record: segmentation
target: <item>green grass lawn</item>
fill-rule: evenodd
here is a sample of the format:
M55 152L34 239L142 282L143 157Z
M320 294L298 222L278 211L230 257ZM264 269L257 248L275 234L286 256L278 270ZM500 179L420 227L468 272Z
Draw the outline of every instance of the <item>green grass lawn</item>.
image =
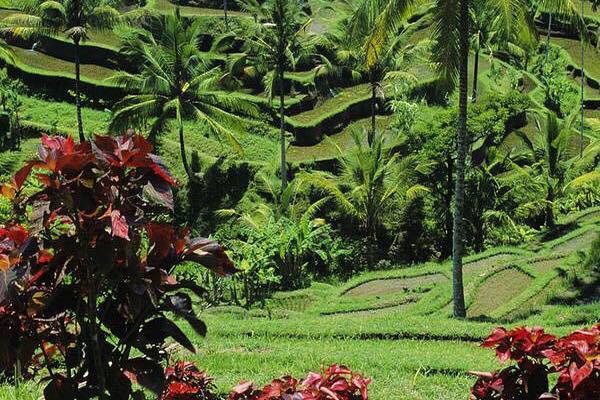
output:
M277 294L267 302L266 310L225 307L205 311L203 316L209 327L208 338L194 340L198 350L196 354L179 353L179 358L194 360L216 378L216 384L220 391L226 392L242 379L249 379L264 385L274 377L289 374L301 377L310 371L332 363L343 363L373 378L370 395L372 399L458 400L465 399L474 380L467 372L471 370L491 370L498 367L493 352L479 347L478 343L496 326L544 325L551 333L560 335L600 320L600 302L574 306L546 304L552 290L561 293L564 289L553 268L568 268L564 262L545 265L539 270L533 265L550 259L524 249L499 248L466 258L466 264L480 263L481 267L466 276L467 294L474 297L469 309L470 318L486 314L528 293L531 303L518 309L527 319L513 319L510 323L500 320L483 322L473 318L463 321L450 318L446 306L433 312L424 312L419 302L431 301L435 292L446 293L451 281L425 278L449 273L448 265L431 263L404 268L362 274L339 286L315 283L308 289ZM582 227L563 237L530 249L544 250L582 237L582 233L598 229L597 225L585 223ZM425 290L421 300L377 309L383 302L407 298L405 285L411 290L420 285ZM506 253L523 260L531 260L531 267L504 268L497 257ZM571 248L571 255L589 247L592 239L586 236L586 240ZM380 282L396 294L372 290ZM550 276L558 286L541 285ZM537 313L525 312L527 307L536 307ZM518 268L531 270L531 277ZM361 296L355 296L353 291L362 290ZM329 315L335 308L342 313Z
M309 371L318 371L321 366L327 366L333 363L343 363L373 378L370 395L374 399L464 399L472 378L465 376L470 365L477 365L483 368L493 368L494 364L489 352L479 348L473 343L464 343L453 341L383 340L360 340L327 338L307 340L282 338L265 340L264 338L239 336L223 337L216 333L197 341L198 353L192 357L217 378L216 385L223 391L229 391L243 376L260 384L266 384L274 377L290 374L303 378Z

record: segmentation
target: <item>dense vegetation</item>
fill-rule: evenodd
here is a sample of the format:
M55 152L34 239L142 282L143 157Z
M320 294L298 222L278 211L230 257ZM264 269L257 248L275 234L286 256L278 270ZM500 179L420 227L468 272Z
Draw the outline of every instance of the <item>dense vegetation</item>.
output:
M529 341L539 330L509 330L513 325L541 325L557 336L586 327L598 337L600 269L600 55L597 49L600 24L595 2L567 0L339 0L191 1L159 0L8 0L1 2L0 155L3 188L0 203L1 324L10 332L0 344L1 398L122 398L215 398L229 392L229 399L301 398L366 398L367 384L372 398L464 399L475 380L467 371L494 369L494 363L476 347L498 325L508 325L501 340ZM495 374L481 374L472 392L480 399L528 399L520 386L510 395L493 387L498 379L516 387L539 366L560 365L562 375L570 367L554 355L534 353L512 358L517 364ZM593 390L568 392L585 379L580 377L542 390L561 399L595 399ZM543 351L566 352L577 338L552 336ZM598 390L594 365L585 384ZM332 366L299 382L296 378L325 365ZM572 358L578 369L586 362Z

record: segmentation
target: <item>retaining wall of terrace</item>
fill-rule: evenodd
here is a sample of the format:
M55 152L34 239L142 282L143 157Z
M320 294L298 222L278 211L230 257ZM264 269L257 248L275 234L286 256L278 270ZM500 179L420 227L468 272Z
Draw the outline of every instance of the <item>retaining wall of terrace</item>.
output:
M286 121L286 129L294 134L295 138L297 144L309 146L321 142L326 134L337 131L341 126L345 126L351 122L371 115L371 100L368 96L337 111L310 125L306 125L294 122L293 120Z
M0 63L0 66L6 66L9 76L15 79L19 79L26 85L35 89L36 93L42 93L56 100L72 102L75 88L75 79L65 76L45 74L39 72L27 71L14 65ZM115 86L102 85L83 80L80 83L81 92L92 102L91 107L96 103L102 108L109 107L124 97L127 93L122 88Z

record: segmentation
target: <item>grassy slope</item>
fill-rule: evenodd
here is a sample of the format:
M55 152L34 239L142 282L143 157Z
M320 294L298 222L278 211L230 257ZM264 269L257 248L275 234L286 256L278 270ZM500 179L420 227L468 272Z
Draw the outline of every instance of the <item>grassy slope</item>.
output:
M14 46L10 46L15 55L16 61L16 66L24 71L36 73L50 77L55 76L60 76L74 79L75 75L73 63L41 53L21 48ZM101 66L90 64L81 64L81 70L82 80L97 84L108 86L110 84L103 80L115 74L113 70Z
M263 384L275 376L290 373L300 375L332 362L343 362L373 377L372 399L464 399L473 380L466 373L471 369L488 370L496 367L492 352L482 350L475 343L487 335L499 322L458 321L447 317L445 309L424 314L423 308L409 302L399 307L386 307L377 312L347 312L378 307L385 302L403 304L401 299L423 295L419 292L357 297L344 296L347 290L380 280L449 272L448 264L428 264L395 270L372 272L358 276L342 286L315 284L309 289L278 294L268 304L268 311L227 308L204 313L209 327L209 338L195 342L200 350L193 358L217 377L217 386L225 391L242 379L251 379ZM543 324L553 333L561 334L600 319L600 303L577 306L544 306L548 295L545 291L544 278L557 277L554 267L569 268L563 263L538 271L534 264L553 258L552 249L599 227L588 224L559 239L531 247L540 254L524 249L500 248L467 258L467 264L490 260L489 265L466 277L468 293L477 297L471 304L473 316L491 311L500 305L494 295L504 293L503 300L509 303L521 293L535 296L537 290L544 301L535 304L540 311L536 314L524 313L528 319L513 320L509 326ZM518 264L511 268L500 266L492 267L491 259L502 254L513 254L516 260L531 260L531 266ZM434 299L434 292L444 292L445 288L426 285L422 301ZM574 252L587 248L590 238L570 251ZM326 316L337 309L342 314Z
M59 132L76 133L76 121L74 104L60 102L54 102L23 96L22 119L29 123L33 123L50 133L56 128ZM238 137L245 151L243 158L250 162L267 162L277 156L277 145L273 135L256 134L245 132L238 133ZM189 121L185 123L188 152L196 150L214 157L232 155L228 145L213 138L204 137L206 130L200 123ZM5 174L14 173L20 164L19 160L25 160L33 155L39 141L36 137L24 140L21 151L13 152L5 152L0 154L0 167ZM175 131L171 130L163 136L161 152L167 163L178 177L183 178L183 172L180 165L180 161L177 135ZM106 134L110 118L110 112L84 108L82 110L85 130L89 133Z

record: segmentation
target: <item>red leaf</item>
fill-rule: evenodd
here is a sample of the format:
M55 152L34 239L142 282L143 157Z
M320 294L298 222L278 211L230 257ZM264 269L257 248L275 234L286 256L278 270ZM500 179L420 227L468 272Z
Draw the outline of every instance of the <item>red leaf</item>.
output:
M229 258L222 247L217 243L209 239L203 238L195 238L191 243L189 247L185 250L184 259L201 264L222 276L229 276L233 274L237 271L233 263Z
M25 180L26 180L35 164L34 162L29 162L23 167L17 171L13 178L13 182L17 190L21 189L22 186Z
M111 216L112 236L120 237L124 239L129 240L128 232L129 228L128 224L125 218L121 214L119 210L114 210L111 212Z
M151 247L148 257L148 264L151 266L158 266L164 259L168 257L171 251L173 243L175 239L175 230L173 226L165 224L150 223L145 226L149 239L149 243Z
M573 389L577 388L582 381L589 377L593 370L593 366L592 362L588 361L580 368L573 362L569 368L569 374L573 383Z

